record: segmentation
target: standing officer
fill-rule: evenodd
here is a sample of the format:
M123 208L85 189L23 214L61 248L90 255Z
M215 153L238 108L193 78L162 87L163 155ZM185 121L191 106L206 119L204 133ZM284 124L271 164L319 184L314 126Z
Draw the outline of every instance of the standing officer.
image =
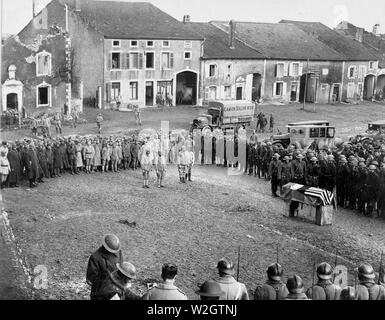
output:
M269 169L268 174L269 172L269 177L271 180L271 188L272 194L274 197L278 197L277 192L277 191L279 184L279 178L278 178L281 165L282 165L280 159L279 161L280 155L277 153L275 153L269 165Z
M357 295L357 300L385 300L385 287L381 286L382 285L375 284L375 273L373 268L369 263L364 263L359 266L358 270L358 274L359 284L356 289Z
M97 299L97 294L103 281L108 277L108 274L114 272L117 268L117 263L122 263L123 259L119 241L118 237L112 234L108 234L103 237L102 246L98 250L93 253L89 259L86 276L87 283L91 286L91 300Z
M224 293L219 300L249 300L249 296L246 287L243 283L238 282L233 276L235 274L234 265L230 259L224 258L218 262L217 267L219 275L219 278L216 279L216 282L220 285L221 289Z
M187 296L177 287L175 285L175 279L178 273L178 269L176 265L172 264L163 264L162 271L161 275L163 282L159 284L154 284L152 288L148 290L148 291L143 297L144 300L187 300Z
M333 275L333 269L327 262L321 262L317 267L317 271L318 282L312 287L308 289L306 293L308 297L313 300L339 300L342 289L338 286L332 283L331 279Z
M268 278L267 282L263 285L256 288L254 295L254 300L282 300L286 298L289 293L285 284L280 280L283 274L283 270L281 264L275 263L269 266L267 270L267 274Z
M319 160L314 156L310 159L310 163L306 166L305 177L306 185L312 187L318 187L319 173L319 166L317 162Z

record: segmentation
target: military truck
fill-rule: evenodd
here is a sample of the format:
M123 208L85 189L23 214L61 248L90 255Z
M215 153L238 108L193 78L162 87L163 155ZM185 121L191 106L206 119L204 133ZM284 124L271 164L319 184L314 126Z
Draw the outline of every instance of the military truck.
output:
M199 116L191 122L191 130L197 129L206 130L212 130L219 128L224 130L229 129L236 129L243 125L245 127L250 125L254 118L255 106L254 102L243 100L226 100L222 101L210 101L207 113Z
M285 148L292 144L294 144L303 149L314 148L322 149L326 149L329 147L334 146L334 142L336 129L334 126L330 126L330 122L323 120L319 121L305 121L301 122L291 123L286 126L287 130L287 134L273 135L271 138L273 145L281 145Z

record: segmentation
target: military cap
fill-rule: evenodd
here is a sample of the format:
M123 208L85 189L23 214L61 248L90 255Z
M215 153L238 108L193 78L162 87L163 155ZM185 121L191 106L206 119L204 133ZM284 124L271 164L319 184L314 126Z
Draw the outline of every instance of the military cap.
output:
M136 269L134 265L128 262L124 262L121 264L117 263L117 269L125 276L130 279L136 279Z
M302 279L298 275L294 275L287 280L286 286L290 293L302 293L304 290L304 285Z
M327 280L331 278L332 276L333 270L329 263L323 262L317 266L317 276L321 279Z
M233 264L232 260L231 260L227 258L223 258L218 262L217 266L218 270L224 273L229 275L233 275L235 272L234 268L234 264Z
M358 275L365 278L370 279L374 279L375 277L375 273L373 268L370 264L366 263L362 263L358 268Z

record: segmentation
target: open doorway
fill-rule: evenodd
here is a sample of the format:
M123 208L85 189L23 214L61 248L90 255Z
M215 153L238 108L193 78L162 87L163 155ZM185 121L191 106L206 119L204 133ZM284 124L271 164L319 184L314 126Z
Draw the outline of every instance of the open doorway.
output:
M261 75L262 74L256 73L253 74L252 91L252 101L259 101L261 98L262 77Z
M176 105L196 105L197 101L197 73L189 71L185 71L178 74L176 78Z
M146 81L146 98L145 96L146 102L146 106L153 106L154 104L154 82L152 81Z
M299 101L302 102L306 101L311 103L316 102L316 95L318 83L318 78L313 74L308 72L307 77L305 73L301 76L300 87Z
M7 106L7 110L18 110L18 97L16 93L9 93L7 96L6 100Z
M368 75L365 77L364 88L363 99L367 100L371 100L373 98L375 86L375 76L373 75Z

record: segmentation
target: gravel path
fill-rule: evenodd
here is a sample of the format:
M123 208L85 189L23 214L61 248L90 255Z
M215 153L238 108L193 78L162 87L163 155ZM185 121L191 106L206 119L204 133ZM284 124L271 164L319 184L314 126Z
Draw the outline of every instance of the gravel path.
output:
M166 189L151 188L147 190L141 188L141 172L125 171L115 173L74 176L66 175L58 180L52 179L32 190L25 188L4 190L5 207L9 215L15 235L32 269L37 265L44 265L48 267L49 282L47 290L36 292L36 297L46 299L88 299L89 292L84 280L88 256L99 246L102 235L109 232L117 234L122 241L124 257L138 268L137 292L143 294L147 283L158 281L162 263L175 262L181 270L176 284L192 299L198 298L194 293L199 284L216 274L216 262L225 255L236 261L238 249L241 245L240 279L252 291L264 280L266 267L276 260L276 248L278 243L280 262L284 267L286 277L295 272L303 277L307 286L311 285L313 263L325 260L334 265L336 248L338 250L339 262L350 268L365 259L378 268L381 248L385 250L384 221L363 217L352 211L342 210L336 214L333 226L322 227L303 221L284 217L285 204L282 200L271 198L269 184L259 179L247 176L227 176L224 168L197 166L194 171L192 183L179 185L176 167L170 165L165 183ZM125 220L138 223L136 229L122 224L118 220ZM152 171L152 182L155 178Z

